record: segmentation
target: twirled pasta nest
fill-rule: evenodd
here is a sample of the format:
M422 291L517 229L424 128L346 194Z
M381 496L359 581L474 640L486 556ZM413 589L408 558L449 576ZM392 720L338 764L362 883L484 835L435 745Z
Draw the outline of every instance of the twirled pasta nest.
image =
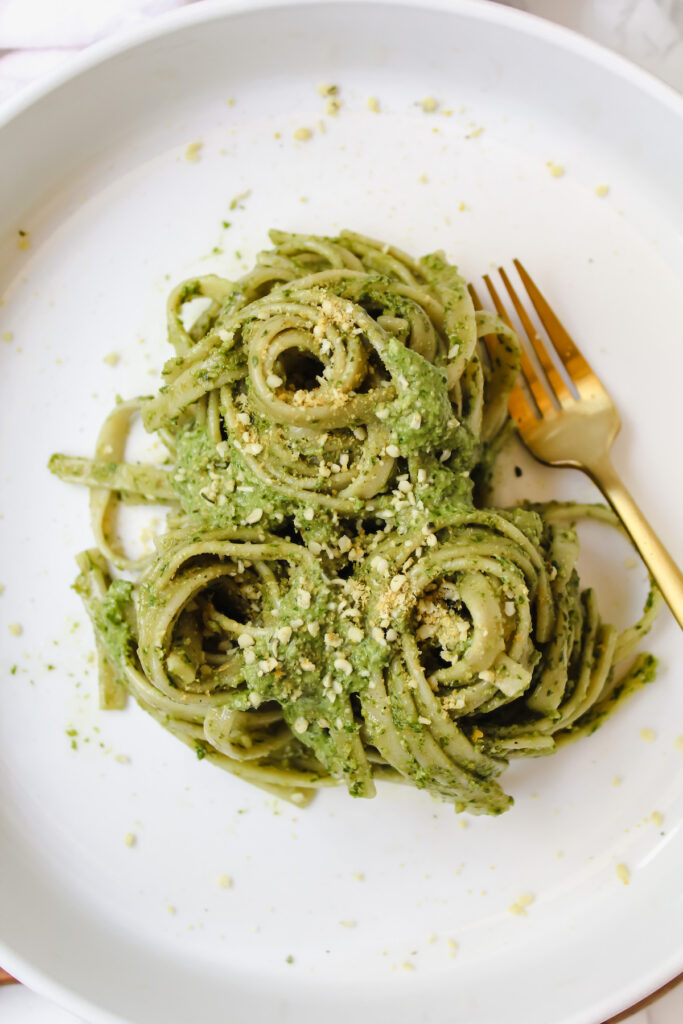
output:
M103 428L93 461L55 455L51 467L64 478L89 485L97 548L79 556L81 591L95 626L103 705L120 707L127 692L198 753L246 779L301 804L317 787L345 783L354 796L372 796L378 777L412 783L475 813L499 813L512 802L496 781L509 757L550 753L560 743L596 728L619 699L653 675L654 659L643 655L620 677L613 666L631 653L655 616L660 597L652 589L642 621L621 635L600 620L593 593L579 589L575 519L588 515L615 523L602 508L559 505L504 510L477 506L472 496L508 432L506 406L520 363L515 333L490 313L475 313L465 282L440 252L416 261L394 248L345 231L335 239L271 232L276 248L259 256L255 268L235 284L213 276L184 282L169 297L168 328L175 355L165 366L159 395L118 406ZM171 504L167 532L149 558L130 559L115 531L119 502L143 500ZM168 462L162 467L126 464L123 457L130 422L137 413L167 446ZM134 572L135 580L113 579L111 566Z

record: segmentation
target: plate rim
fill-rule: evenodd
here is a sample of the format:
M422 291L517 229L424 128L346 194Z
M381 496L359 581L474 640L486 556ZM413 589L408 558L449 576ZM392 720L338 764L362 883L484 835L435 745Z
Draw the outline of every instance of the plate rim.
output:
M625 57L574 30L526 11L510 7L498 1L485 3L480 0L212 0L208 3L191 2L186 6L155 16L143 23L125 28L110 37L92 44L38 81L23 88L17 96L11 96L0 106L0 131L58 88L113 58L146 42L179 32L187 26L220 20L234 15L279 9L342 5L354 6L371 5L429 10L468 17L479 21L510 26L526 34L557 45L596 63L646 92L683 119L683 93Z
M683 94L634 62L571 29L534 14L496 2L484 3L480 0L212 0L205 3L191 2L185 6L150 18L89 46L38 81L5 100L0 108L0 134L61 87L82 77L111 60L146 43L179 33L191 26L216 22L238 15L289 9L293 11L318 6L374 6L439 12L484 23L507 26L521 34L558 47L588 61L638 89L663 106L683 123ZM110 1012L38 968L16 952L0 936L0 961L9 972L28 987L66 1010L97 1024L131 1024L130 1019ZM683 945L659 969L640 979L635 979L612 996L606 996L591 1008L562 1019L561 1024L588 1024L587 1012L599 1014L599 1021L606 1022L652 997L683 973Z

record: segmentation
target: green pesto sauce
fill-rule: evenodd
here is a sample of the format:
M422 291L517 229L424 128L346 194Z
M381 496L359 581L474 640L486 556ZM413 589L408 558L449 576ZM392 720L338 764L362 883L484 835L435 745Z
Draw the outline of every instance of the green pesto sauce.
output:
M201 760L227 748L238 712L258 710L255 742L268 748L275 704L292 733L275 717L285 741L270 763L345 778L351 795L367 795L357 746L372 745L415 785L450 799L458 809L471 806L498 814L510 803L494 780L509 749L495 744L509 726L532 734L526 755L550 752L554 744L595 729L625 695L654 676L654 660L645 658L589 711L546 744L532 733L542 711L526 700L532 690L552 721L575 684L589 636L588 662L607 649L589 592L580 593L574 527L554 525L530 507L502 510L482 507L493 463L510 430L501 425L511 381L490 393L487 383L506 362L499 354L488 364L477 351L477 324L464 280L439 252L410 262L407 280L390 248L359 242L363 271L339 272L317 243L339 246L340 239L319 239L297 257L295 236L282 235L283 252L271 254L237 285L213 277L190 281L177 292L169 328L177 354L165 366L166 385L142 406L144 424L172 436L170 470L55 457L50 466L61 477L157 500L178 496L168 537L138 584L108 577L100 562L84 569L78 584L95 624L99 652L135 693L135 672L153 685L160 657L165 707L191 702L210 694L177 730ZM496 670L472 668L468 681L451 674L478 643L492 648ZM210 303L193 326L183 328L182 305L202 296ZM475 568L461 572L470 597L447 594L468 558ZM379 741L388 730L385 703L398 738L387 755ZM552 606L541 636L537 591ZM433 693L444 704L433 721L418 709L433 706ZM367 714L381 689L385 706ZM194 545L219 530L199 555ZM415 671L414 657L424 657L424 677ZM281 347L267 355L271 330ZM360 265L350 250L346 268ZM308 275L324 274L317 288ZM486 624L477 637L477 613Z
M115 664L121 666L130 658L136 646L131 626L133 585L128 581L116 578L111 584L95 615L95 625Z
M279 525L292 510L292 501L277 495L252 474L238 450L229 442L229 457L221 456L204 428L192 424L180 431L177 440L177 455L173 478L173 484L184 512L202 517L208 528L243 526L250 513L257 509L263 509L263 518L258 525L269 528Z

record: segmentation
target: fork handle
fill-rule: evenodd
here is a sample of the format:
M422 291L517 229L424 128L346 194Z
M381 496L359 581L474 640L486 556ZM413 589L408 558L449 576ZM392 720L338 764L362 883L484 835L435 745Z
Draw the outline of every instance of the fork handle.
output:
M585 467L588 474L601 491L619 518L654 579L679 625L683 629L683 574L663 545L616 472L609 457L605 455L593 464Z

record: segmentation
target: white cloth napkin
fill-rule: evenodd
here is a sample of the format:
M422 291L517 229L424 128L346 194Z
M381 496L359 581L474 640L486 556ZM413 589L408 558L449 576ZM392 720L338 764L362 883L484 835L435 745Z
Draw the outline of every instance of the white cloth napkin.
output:
M0 5L0 46L7 49L82 48L122 28L181 5L184 0L57 0L1 0Z
M97 41L180 6L193 0L0 0L0 102L31 82L36 81L70 59L75 53Z

